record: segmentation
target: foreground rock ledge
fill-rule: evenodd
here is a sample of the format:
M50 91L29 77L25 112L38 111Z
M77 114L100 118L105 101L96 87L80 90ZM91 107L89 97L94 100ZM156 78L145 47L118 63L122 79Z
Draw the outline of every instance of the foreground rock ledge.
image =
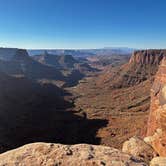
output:
M34 144L29 144L21 147L17 149L6 152L7 153L0 154L0 166L55 166L108 166L145 166L148 165L135 158L116 149L109 147L83 144L73 145L69 146L69 145L56 144L44 143L32 143Z

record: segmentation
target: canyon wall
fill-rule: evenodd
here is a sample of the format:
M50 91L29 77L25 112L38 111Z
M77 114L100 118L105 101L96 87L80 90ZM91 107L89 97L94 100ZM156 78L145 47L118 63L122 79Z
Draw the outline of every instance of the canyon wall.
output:
M115 68L103 74L103 76L99 78L99 85L103 85L103 84L107 83L110 85L104 85L108 87L109 86L115 88L120 88L134 86L139 84L144 81L148 80L153 81L154 76L158 70L159 65L161 61L166 55L166 50L139 50L141 51L137 51L133 52L133 53L128 63L127 63L123 65L118 69L117 67L115 70Z
M166 54L166 50L142 50L140 51L135 51L130 59L129 63L132 64L130 63L135 64L140 64L145 65L150 64L159 65L159 64L162 59Z
M157 152L160 156L166 156L166 58L164 57L162 61L158 71L155 77L155 80L151 90L151 103L149 119L148 124L147 136L149 136L151 137L147 137L145 140L150 142L153 147Z

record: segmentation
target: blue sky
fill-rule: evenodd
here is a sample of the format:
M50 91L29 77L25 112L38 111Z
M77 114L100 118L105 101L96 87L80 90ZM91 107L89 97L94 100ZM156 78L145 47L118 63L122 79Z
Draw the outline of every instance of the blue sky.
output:
M166 48L166 0L0 0L0 46L26 48L96 48L121 46L125 47L142 48Z

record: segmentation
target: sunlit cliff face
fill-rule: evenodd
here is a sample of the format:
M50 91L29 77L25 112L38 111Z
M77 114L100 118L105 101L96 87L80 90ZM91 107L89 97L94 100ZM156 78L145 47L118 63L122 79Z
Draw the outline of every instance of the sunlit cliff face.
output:
M164 58L160 66L155 79L154 84L152 88L151 99L151 104L149 120L148 125L148 130L147 135L151 137L147 138L150 140L151 144L156 151L160 156L166 156L166 59Z

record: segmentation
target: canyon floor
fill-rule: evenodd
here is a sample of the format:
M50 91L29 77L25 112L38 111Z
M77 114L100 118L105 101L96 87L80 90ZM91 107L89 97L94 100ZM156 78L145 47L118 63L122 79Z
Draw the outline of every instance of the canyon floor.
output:
M97 119L106 120L107 124L99 129L96 134L96 137L100 140L100 144L110 146L121 149L123 142L129 138L135 135L140 136L144 136L146 131L146 127L141 126L146 126L149 112L150 100L150 95L151 81L148 80L134 86L126 88L113 89L108 86L98 84L100 78L103 74L106 68L104 68L99 72L94 72L86 76L86 77L79 81L79 84L75 86L70 88L65 89L72 94L71 100L75 100L74 101L75 108L74 109L76 114L86 115L88 119Z

